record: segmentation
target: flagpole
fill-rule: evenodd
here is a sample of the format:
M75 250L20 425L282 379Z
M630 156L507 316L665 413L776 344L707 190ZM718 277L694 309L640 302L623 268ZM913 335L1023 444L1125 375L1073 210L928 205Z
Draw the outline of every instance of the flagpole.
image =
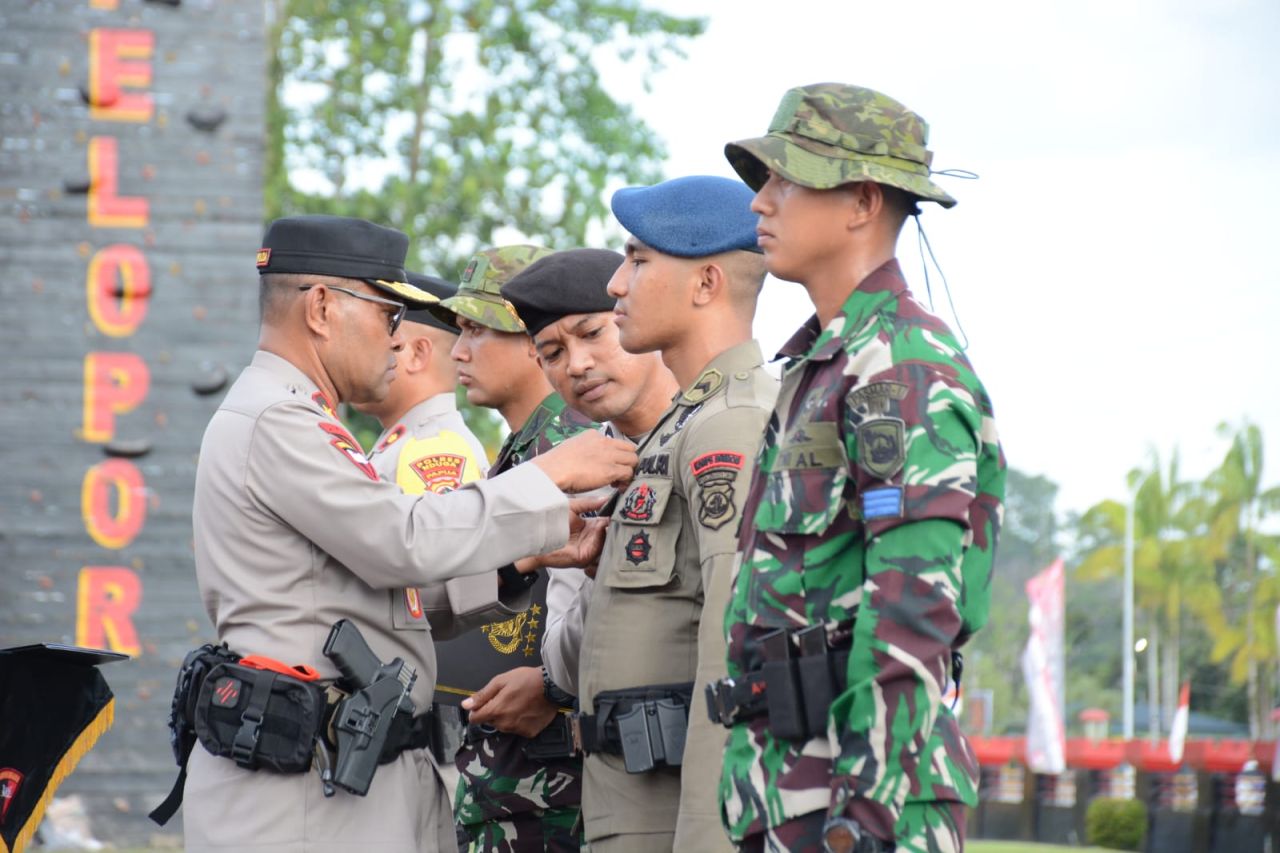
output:
M1124 556L1123 627L1122 651L1123 673L1123 738L1130 741L1134 736L1134 587L1134 512L1135 494L1131 489L1126 509Z

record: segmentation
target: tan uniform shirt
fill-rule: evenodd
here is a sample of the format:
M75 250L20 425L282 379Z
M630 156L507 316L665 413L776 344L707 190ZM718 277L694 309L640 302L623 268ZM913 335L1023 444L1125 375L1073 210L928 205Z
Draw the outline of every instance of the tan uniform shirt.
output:
M535 466L524 466L444 495L409 496L379 477L315 385L299 370L279 356L259 351L231 389L205 432L196 479L193 518L197 583L219 639L241 654L261 654L292 664L310 664L326 679L339 675L321 649L333 622L352 619L381 660L401 657L419 672L412 696L419 709L428 708L435 678L435 653L419 632L396 629L393 589L422 586L464 574L485 573L521 557L559 547L567 539L567 499ZM187 851L395 851L455 848L450 811L436 770L425 750L408 751L380 768L365 799L342 792L325 800L316 774L283 775L243 770L198 748L192 753L185 793L184 819Z
M382 433L368 457L381 478L395 483L407 494L446 493L487 476L489 465L483 445L467 426L457 407L453 392L434 395L411 408L397 423ZM527 590L501 599L496 572L451 579L422 589L412 588L391 591L397 628L429 630L436 639L448 639L494 619L507 619L528 607L530 597Z
M587 611L578 692L584 712L594 713L594 698L600 691L654 684L695 682L683 768L628 775L621 757L595 752L585 762L583 812L588 842L616 835L675 832L674 849L707 851L732 849L721 826L716 796L725 732L707 721L703 685L725 674L723 622L741 512L763 431L777 395L777 382L764 370L759 346L751 340L716 356L695 382L681 394L642 445L635 477L616 504Z

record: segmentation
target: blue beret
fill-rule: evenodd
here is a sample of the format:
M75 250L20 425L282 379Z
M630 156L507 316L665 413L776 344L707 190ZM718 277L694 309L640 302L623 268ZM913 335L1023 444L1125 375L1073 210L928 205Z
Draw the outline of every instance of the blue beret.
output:
M690 176L670 180L653 186L623 188L612 195L611 206L615 217L634 236L648 246L663 253L680 257L704 257L732 250L760 251L757 244L758 215L749 210L754 193L740 181L710 176Z

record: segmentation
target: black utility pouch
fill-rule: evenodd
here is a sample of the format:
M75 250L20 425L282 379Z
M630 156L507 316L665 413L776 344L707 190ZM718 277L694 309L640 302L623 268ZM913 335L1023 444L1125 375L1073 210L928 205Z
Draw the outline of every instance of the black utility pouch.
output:
M190 752L196 741L195 720L195 711L202 685L211 670L222 663L235 663L241 658L224 645L206 644L188 653L179 672L170 710L169 723L171 747L178 765L184 767Z
M204 680L196 706L195 727L200 743L212 754L233 759L239 766L252 770L264 769L280 773L302 773L310 769L317 740L324 726L326 708L323 690L315 685L275 672L224 662L213 668Z
M835 688L831 666L832 662L826 647L826 633L823 625L816 624L794 632L801 656L796 659L800 690L806 715L806 725L809 736L818 736L826 731L828 713L835 696Z
M805 698L800 691L797 661L793 659L765 661L760 669L765 679L768 716L768 728L776 737L797 740L806 740L809 735L805 710Z
M187 654L178 675L169 715L170 740L175 759L180 769L178 776L167 798L149 814L150 818L161 826L165 825L181 805L187 772L189 755L197 740L195 723L196 709L202 685L209 672L219 664L237 662L241 657L224 645L206 644Z
M692 682L604 691L597 695L595 704L600 713L596 724L603 722L604 728L599 741L601 750L622 755L628 773L643 773L662 766L672 767L681 766L687 733L688 717L692 694ZM616 715L611 709L626 708Z

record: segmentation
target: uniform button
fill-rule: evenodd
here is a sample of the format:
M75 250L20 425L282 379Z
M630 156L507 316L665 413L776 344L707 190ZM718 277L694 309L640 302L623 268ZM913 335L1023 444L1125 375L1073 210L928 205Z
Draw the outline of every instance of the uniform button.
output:
M749 378L749 373L745 371L735 373L735 378L740 380L744 380Z

